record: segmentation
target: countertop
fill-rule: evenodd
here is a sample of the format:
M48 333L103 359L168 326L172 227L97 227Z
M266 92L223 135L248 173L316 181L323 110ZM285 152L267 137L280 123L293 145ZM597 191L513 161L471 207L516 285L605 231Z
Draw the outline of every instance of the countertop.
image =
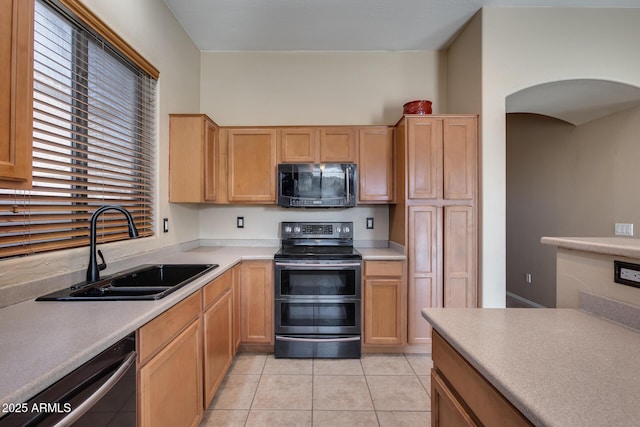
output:
M640 239L636 239L627 237L541 237L541 243L549 245L553 245L562 248L570 249L616 256L623 256L631 258L640 258Z
M640 332L578 309L423 309L422 315L454 348L536 426L625 426L638 425L640 410L638 399L640 395Z
M208 283L242 260L271 259L279 247L241 246L201 246L191 250L167 256L160 256L153 262L162 263L210 263L219 264L218 268L162 299L156 301L38 302L31 300L0 308L0 405L7 403L20 403L32 397L119 340L137 329ZM394 259L405 259L403 253L393 248L356 248L362 253L365 260Z

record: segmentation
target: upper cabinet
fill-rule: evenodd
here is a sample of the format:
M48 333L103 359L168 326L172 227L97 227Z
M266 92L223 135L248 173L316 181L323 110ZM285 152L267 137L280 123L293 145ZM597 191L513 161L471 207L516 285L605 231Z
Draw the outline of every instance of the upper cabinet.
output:
M394 181L394 149L393 128L382 126L377 127L363 127L359 129L358 146L359 144L358 155L359 190L359 202L364 204L377 203L391 203L395 200Z
M277 130L270 128L261 129L257 128L228 128L227 133L227 201L232 202L268 204L276 204L276 160Z
M170 119L170 154L169 162L170 180L170 201L188 203L245 204L276 204L277 194L277 163L351 163L358 164L359 204L386 204L395 202L394 143L394 128L387 126L323 126L287 127L219 127L205 114L171 114Z
M408 199L432 199L471 200L475 197L477 154L477 119L473 117L460 117L410 116L406 118L408 194Z
M218 127L210 118L203 114L170 114L169 197L170 202L218 202L217 168L218 156Z
M32 166L33 72L33 38L34 0L5 0L0 3L0 188L27 189L31 187Z
M353 163L357 162L357 154L356 129L352 127L331 127L320 129L320 142L319 159L320 163L339 162Z
M279 146L279 162L284 163L357 163L357 128L351 127L305 127L303 128L282 128L280 132L281 138Z

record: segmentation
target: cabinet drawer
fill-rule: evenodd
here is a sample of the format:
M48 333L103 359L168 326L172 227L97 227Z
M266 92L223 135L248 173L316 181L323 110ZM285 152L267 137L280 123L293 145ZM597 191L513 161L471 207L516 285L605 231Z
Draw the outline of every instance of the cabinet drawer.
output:
M139 360L139 364L142 365L148 361L152 356L165 346L194 320L198 317L201 311L201 293L198 291L143 326L138 330Z
M441 377L460 398L482 425L512 427L533 425L492 385L434 330L432 334L433 346L432 354L434 366L432 374L432 381L436 378L442 382Z
M231 288L232 284L232 272L233 271L229 270L224 273L205 286L203 289L203 307L206 308L214 302L227 290Z
M386 276L401 277L403 274L403 262L399 261L365 261L365 276Z

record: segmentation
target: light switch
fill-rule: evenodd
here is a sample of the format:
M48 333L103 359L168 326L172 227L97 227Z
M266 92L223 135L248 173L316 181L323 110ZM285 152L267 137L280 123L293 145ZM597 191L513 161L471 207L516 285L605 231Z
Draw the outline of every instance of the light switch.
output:
M372 217L367 217L366 220L366 229L374 229L374 218Z
M244 217L237 217L237 228L244 228Z

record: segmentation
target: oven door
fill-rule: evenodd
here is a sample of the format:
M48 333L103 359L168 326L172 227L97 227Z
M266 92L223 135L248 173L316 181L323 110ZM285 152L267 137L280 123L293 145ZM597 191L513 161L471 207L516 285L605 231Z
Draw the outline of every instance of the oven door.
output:
M304 299L327 298L348 298L361 299L361 262L355 262L284 262L276 261L275 266L275 299L287 298Z
M339 299L333 300L275 300L275 335L316 335L320 334L339 335L359 335L361 331L361 300Z

